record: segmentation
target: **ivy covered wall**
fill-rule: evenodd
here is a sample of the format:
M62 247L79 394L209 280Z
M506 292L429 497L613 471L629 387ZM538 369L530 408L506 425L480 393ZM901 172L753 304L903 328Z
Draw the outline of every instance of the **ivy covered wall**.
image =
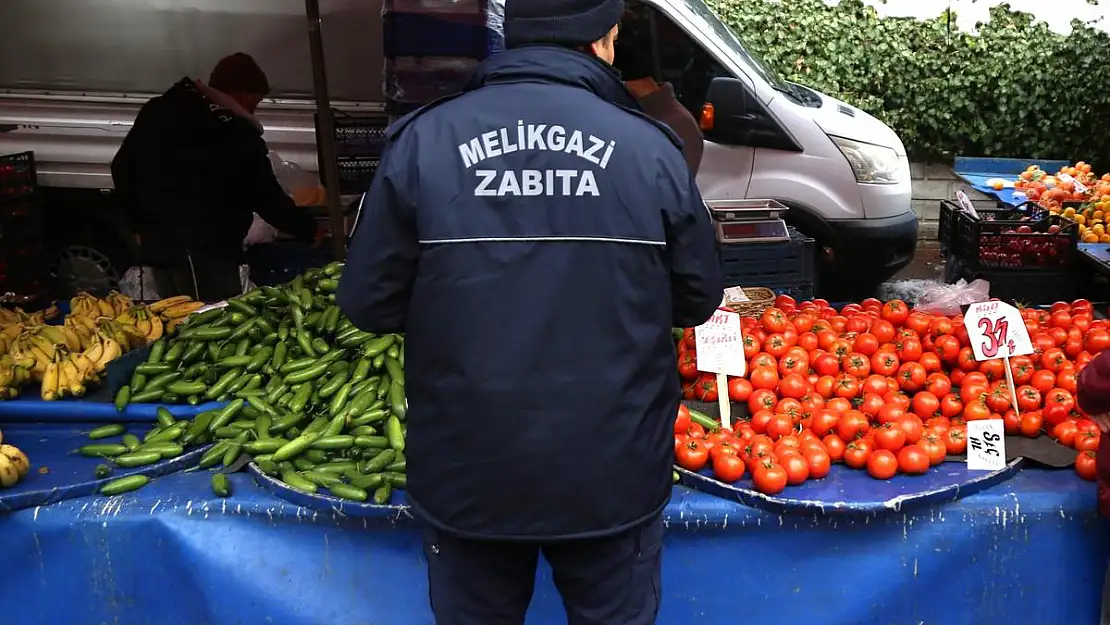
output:
M821 0L707 0L709 4L751 49L786 78L842 99L884 120L900 135L914 161L950 160L954 155L1081 159L1110 170L1110 55L1110 35L1073 21L1071 35L1057 34L1028 14L1013 12L1004 4L991 9L991 21L980 25L976 33L961 32L947 15L924 21L908 18L881 17L859 0L842 0L832 7Z

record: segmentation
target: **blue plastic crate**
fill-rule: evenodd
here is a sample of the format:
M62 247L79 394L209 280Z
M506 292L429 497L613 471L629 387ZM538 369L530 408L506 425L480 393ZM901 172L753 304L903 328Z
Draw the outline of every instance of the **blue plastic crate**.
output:
M386 58L413 57L463 57L481 60L503 47L500 33L487 27L485 15L476 15L466 19L461 16L391 12L383 15L383 53Z
M740 244L725 244L720 246L719 255L726 286L763 287L775 289L791 289L809 285L811 293L815 279L815 240L789 227L791 239L783 242Z

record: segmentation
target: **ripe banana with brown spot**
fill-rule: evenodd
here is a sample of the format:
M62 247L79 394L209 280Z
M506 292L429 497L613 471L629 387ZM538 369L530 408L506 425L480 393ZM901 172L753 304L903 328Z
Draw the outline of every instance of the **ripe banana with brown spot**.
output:
M163 299L149 305L149 310L155 314L160 314L172 307L192 301L189 296L181 295Z

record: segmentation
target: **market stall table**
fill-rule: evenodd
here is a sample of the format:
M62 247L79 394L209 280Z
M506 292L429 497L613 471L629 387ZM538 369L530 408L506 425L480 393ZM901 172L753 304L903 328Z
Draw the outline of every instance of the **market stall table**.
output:
M1095 515L1094 486L1065 471L1029 469L1002 484L959 501L902 513L847 518L810 513L780 516L678 487L667 510L661 624L761 622L883 624L1096 623L1102 578L1110 552L1107 528ZM304 625L332 622L352 623L431 624L418 528L406 514L392 511L375 518L349 518L290 505L260 490L247 475L233 475L233 496L222 500L211 495L207 472L168 475L133 494L113 498L85 497L0 517L0 534L10 572L0 598L12 623L126 623L130 625L253 623ZM547 569L541 571L528 624L543 625L566 622Z
M1016 180L1019 174L1031 165L1037 165L1047 171L1056 171L1071 164L1062 160L1047 160L1004 158L960 157L954 159L953 170L956 175L970 185L977 191L993 197L1003 204L1015 206L1025 203L1027 199L1021 196L1015 197L1013 185L1000 189L993 189L987 182L993 179Z

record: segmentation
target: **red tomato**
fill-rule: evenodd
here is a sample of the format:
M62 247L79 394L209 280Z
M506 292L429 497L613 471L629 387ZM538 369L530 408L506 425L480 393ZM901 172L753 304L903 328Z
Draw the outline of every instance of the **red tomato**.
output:
M850 410L839 416L836 432L841 439L847 441L851 441L867 433L870 429L870 423L865 414L855 410Z
M1009 389L1003 384L993 386L986 397L985 403L992 412L1001 413L1012 407L1012 399Z
M1003 413L1004 430L1006 434L1016 434L1020 432L1020 416L1012 410L1008 410Z
M898 369L897 378L901 389L909 393L913 393L922 389L925 385L927 378L927 373L924 367L918 362L906 362Z
M747 402L753 391L753 386L749 380L742 378L734 378L729 380L728 385L728 393L730 401L739 402Z
M881 479L886 480L892 478L897 473L898 467L898 462L896 456L890 450L880 449L871 454L868 458L866 463L868 474L877 479Z
M786 471L788 484L793 485L798 485L803 483L809 478L809 466L804 456L798 453L786 454L779 462Z
M786 470L779 465L772 462L758 463L752 471L753 482L756 490L765 494L776 494L784 490L788 481L788 476Z
M853 376L848 374L844 374L836 378L833 390L834 394L838 397L847 399L851 399L859 396L860 390L859 381Z
M791 433L794 428L794 421L790 416L783 414L776 414L766 423L765 434L773 440L777 440Z
M887 423L874 431L874 438L876 446L880 449L892 451L896 451L902 448L906 442L905 432L894 423Z
M1070 447L1074 447L1079 430L1076 424L1070 420L1057 423L1052 431L1054 437L1063 445Z
M924 474L928 469L931 463L928 453L918 445L909 445L899 450L897 457L898 470L905 474L916 475Z
M749 375L749 379L754 389L773 389L779 385L779 376L776 369L769 367L759 367L752 370Z
M942 464L947 454L945 446L938 435L934 433L926 433L918 445L926 454L929 460L930 467Z
M869 393L873 393L881 396L886 394L890 390L890 386L884 376L876 374L867 377L861 385L861 392L865 394Z
M1033 387L1042 393L1047 393L1056 387L1055 386L1056 375L1052 372L1047 370L1038 370L1033 375L1030 382Z
M850 353L842 359L841 364L844 372L860 379L866 378L870 374L871 364L870 359L862 353Z
M1030 438L1035 438L1041 434L1043 423L1041 414L1037 412L1029 412L1020 415L1019 429L1021 434Z
M925 389L939 399L949 393L952 388L952 384L948 376L943 373L932 373L927 377L926 382Z
M869 357L875 353L878 349L880 344L877 337L873 334L866 332L856 335L853 345L853 349L859 353Z
M832 432L836 427L839 421L839 415L828 408L823 408L814 412L811 419L810 428L816 436L823 438Z
M900 362L897 355L891 350L881 349L871 356L871 370L875 373L886 376L892 376L897 372Z
M1096 427L1093 429L1082 429L1077 435L1075 441L1074 446L1077 451L1097 451L1101 436L1100 430Z
M781 294L776 296L774 300L774 306L781 309L784 305L787 307L796 307L797 303L795 299L789 295L785 294Z
M826 405L826 407L832 410L838 415L842 415L852 409L852 404L848 399L838 397L829 400Z
M715 374L704 374L696 381L695 396L699 401L708 402L716 402L718 398L718 393Z
M773 390L762 388L758 388L752 392L748 402L749 411L753 414L761 410L774 408L777 402L777 398Z
M940 401L938 397L933 393L929 391L921 391L914 395L911 404L913 413L922 419L927 419L932 417L939 413Z
M964 409L964 405L961 399L956 394L948 394L942 398L940 406L940 412L942 416L949 418L953 418L962 414Z
M1015 385L1025 385L1030 383L1036 370L1031 359L1027 356L1018 356L1011 359L1010 363L1011 367L1011 372Z
M871 448L862 441L855 441L846 445L843 455L843 462L852 469L861 469L865 467L872 452Z
M836 434L830 434L822 439L822 443L833 462L838 462L842 460L846 449L846 445L843 440L839 438Z
M1063 405L1069 412L1075 408L1075 400L1071 392L1061 388L1054 388L1046 394L1044 399L1046 407L1049 403Z
M1041 357L1041 363L1044 368L1055 373L1062 371L1069 362L1067 356L1062 349L1057 348L1053 348L1044 352Z
M919 442L924 433L924 428L922 420L914 414L907 414L898 419L896 424L905 434L907 444L915 444Z
M683 446L676 450L676 460L679 466L691 471L698 471L706 466L709 458L709 450L701 440L689 440Z
M679 403L676 420L674 426L674 432L677 434L684 434L689 430L691 422L690 412L687 406Z
M875 393L864 393L857 406L858 410L862 412L870 417L874 418L878 416L879 412L886 404L883 396Z
M1091 330L1086 334L1085 341L1085 349L1095 355L1110 348L1110 331L1100 328Z
M1096 455L1094 451L1082 451L1078 453L1075 462L1075 469L1077 474L1084 479L1092 481L1097 480Z
M728 483L736 482L742 478L746 469L743 460L734 454L720 454L713 461L713 472L715 477L719 480Z
M949 429L946 434L944 441L948 455L961 455L966 453L966 431L963 427L955 426Z
M788 398L799 398L805 395L809 389L808 382L800 374L792 373L782 378L778 385L778 392L780 396Z
M880 314L880 318L896 327L901 327L906 321L909 315L909 308L902 300L890 300L883 305Z
M701 375L696 366L696 357L688 353L679 357L678 368L679 375L686 380L693 380L698 378Z

